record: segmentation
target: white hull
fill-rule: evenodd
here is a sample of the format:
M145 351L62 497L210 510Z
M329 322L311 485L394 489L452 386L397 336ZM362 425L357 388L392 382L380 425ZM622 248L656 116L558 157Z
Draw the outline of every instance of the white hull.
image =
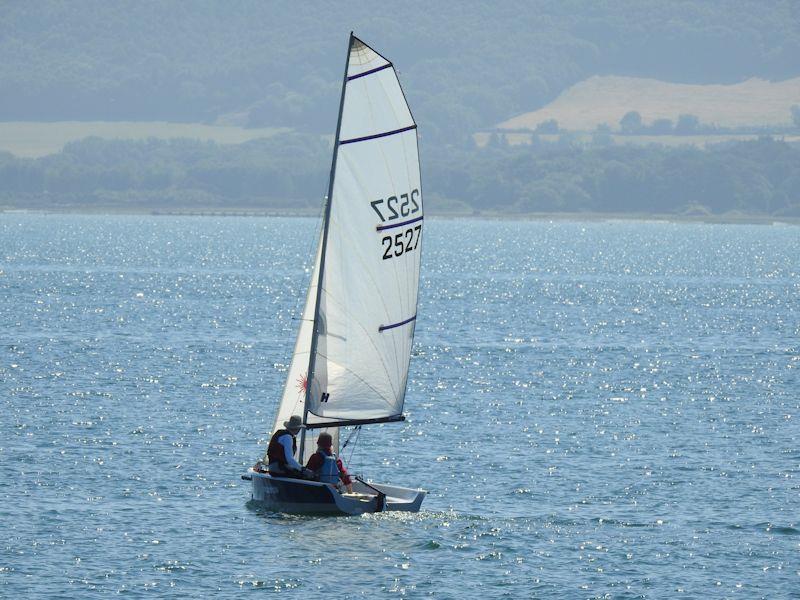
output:
M252 500L268 510L293 514L355 515L377 512L381 509L375 489L386 495L384 511L393 511L418 512L426 494L423 490L371 483L367 486L357 480L353 482L353 494L341 494L331 485L319 482L270 476L269 474L256 472L251 469L244 478L252 481Z

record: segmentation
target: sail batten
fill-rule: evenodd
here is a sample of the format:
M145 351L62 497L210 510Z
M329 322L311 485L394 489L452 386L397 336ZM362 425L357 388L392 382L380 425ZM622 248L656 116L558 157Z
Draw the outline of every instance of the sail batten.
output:
M416 315L402 321L388 325L381 325L379 328L379 332L380 332L402 326L410 323L416 320Z
M381 231L409 225L423 220L422 215L413 219L403 222L396 223L394 224L376 226L376 231Z
M389 136L405 132L417 128L416 124L412 125L390 131L383 132L357 138L339 141L340 145L343 145L371 140Z
M354 75L348 76L347 81L351 81L380 71L384 69L390 68L393 66L390 62L381 66Z

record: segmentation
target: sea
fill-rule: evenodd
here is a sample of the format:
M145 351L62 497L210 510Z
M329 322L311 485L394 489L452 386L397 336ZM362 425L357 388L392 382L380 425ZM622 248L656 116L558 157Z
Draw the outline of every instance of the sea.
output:
M366 427L343 454L351 471L376 481L426 489L429 493L419 514L385 513L355 517L292 516L267 512L250 503L250 483L240 477L265 450L293 345L319 226L316 219L279 217L107 216L0 213L0 597L8 598L190 597L375 598L800 598L800 226L626 221L513 221L426 219L424 227L420 302L404 422Z

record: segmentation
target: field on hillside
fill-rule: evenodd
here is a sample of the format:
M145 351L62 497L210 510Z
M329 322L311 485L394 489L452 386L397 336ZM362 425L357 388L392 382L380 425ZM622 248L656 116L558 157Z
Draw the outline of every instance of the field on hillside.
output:
M682 113L696 115L702 124L723 127L764 126L791 126L791 105L800 104L800 77L778 82L752 79L733 85L697 85L670 83L653 79L613 76L593 76L567 89L552 102L541 109L516 116L499 124L499 129L534 129L538 124L554 118L562 129L588 131L604 123L618 130L620 120L628 111L639 111L645 124L650 124L657 119L671 119L674 123Z
M35 158L60 152L68 142L94 136L106 139L127 139L138 140L152 138L164 139L181 138L197 139L225 144L239 144L253 139L269 137L278 133L291 131L287 128L254 128L250 129L234 126L215 126L196 123L142 122L71 121L51 122L0 122L0 151L7 151L21 157Z
M711 134L691 135L632 135L610 134L609 141L615 145L640 146L655 144L671 147L682 146L694 146L700 148L704 148L710 145L726 142L738 142L756 140L761 136L754 134L723 134L715 135ZM536 134L542 142L554 143L562 139L560 134L539 134L520 132L500 134L510 146L531 144ZM592 133L582 132L580 133L569 133L569 140L582 145L587 145L593 142ZM477 146L483 148L489 143L492 133L486 132L478 132L473 137ZM770 136L791 143L800 143L800 135Z

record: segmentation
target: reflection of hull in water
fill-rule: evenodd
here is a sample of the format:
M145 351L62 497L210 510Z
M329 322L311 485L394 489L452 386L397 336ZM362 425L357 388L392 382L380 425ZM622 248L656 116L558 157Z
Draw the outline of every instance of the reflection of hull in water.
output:
M278 512L297 514L315 514L354 515L377 512L379 508L379 501L376 491L358 481L353 482L353 494L341 494L331 485L319 482L277 477L249 470L245 477L252 480L252 500L265 508ZM387 495L383 510L394 511L418 512L426 493L420 490L373 483L369 485Z

